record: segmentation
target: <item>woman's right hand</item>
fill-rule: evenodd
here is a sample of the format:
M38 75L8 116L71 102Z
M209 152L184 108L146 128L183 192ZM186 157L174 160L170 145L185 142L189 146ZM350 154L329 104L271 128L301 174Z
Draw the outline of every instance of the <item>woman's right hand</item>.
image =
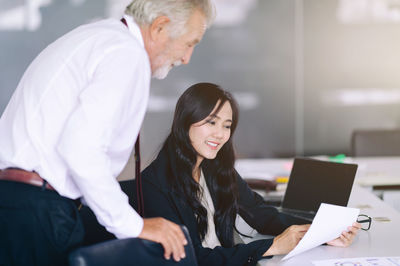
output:
M309 228L311 224L307 224L305 225L293 225L289 227L282 233L274 238L273 243L271 246L263 255L264 256L281 255L289 253L298 243L303 237Z

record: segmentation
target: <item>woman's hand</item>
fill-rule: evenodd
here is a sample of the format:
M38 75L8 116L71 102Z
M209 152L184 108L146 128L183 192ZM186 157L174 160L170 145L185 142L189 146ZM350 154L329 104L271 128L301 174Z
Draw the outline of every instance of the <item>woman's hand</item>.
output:
M328 245L342 247L347 247L351 245L354 239L354 238L361 227L361 224L356 222L351 225L353 226L348 227L348 231L343 231L341 235L337 238L331 241L327 242Z
M280 255L289 253L298 243L303 237L311 225L309 224L305 225L293 225L289 227L282 233L276 237L274 238L273 243L269 249L262 256Z

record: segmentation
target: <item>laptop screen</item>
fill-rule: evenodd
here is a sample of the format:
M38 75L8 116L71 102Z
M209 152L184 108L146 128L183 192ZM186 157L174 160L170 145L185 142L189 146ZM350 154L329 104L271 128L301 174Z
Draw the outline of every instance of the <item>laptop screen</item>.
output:
M282 204L283 208L317 212L321 202L343 206L347 206L355 176L357 169L357 164L349 164L329 162L306 158L295 158L292 170L290 176L287 188Z

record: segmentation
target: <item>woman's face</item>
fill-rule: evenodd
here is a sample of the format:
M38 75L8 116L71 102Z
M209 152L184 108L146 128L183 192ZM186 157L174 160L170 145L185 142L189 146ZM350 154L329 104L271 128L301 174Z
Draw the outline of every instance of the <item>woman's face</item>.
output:
M193 147L198 154L198 165L204 158L209 159L214 159L221 148L229 139L231 134L232 114L232 109L228 100L223 105L220 110L217 114L210 115L201 121L196 123L192 124L189 130L189 136ZM211 113L213 114L220 102L219 100Z

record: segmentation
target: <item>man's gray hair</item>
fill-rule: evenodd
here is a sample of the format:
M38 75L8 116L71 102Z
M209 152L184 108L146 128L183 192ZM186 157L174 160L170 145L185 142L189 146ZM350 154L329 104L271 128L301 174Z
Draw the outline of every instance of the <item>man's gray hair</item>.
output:
M159 16L167 16L171 21L170 35L176 37L182 35L184 32L186 23L194 11L197 9L201 11L205 15L207 27L210 26L215 18L215 8L211 0L133 0L130 5L128 5L125 11L126 14L132 16L134 19L140 26L149 25Z

